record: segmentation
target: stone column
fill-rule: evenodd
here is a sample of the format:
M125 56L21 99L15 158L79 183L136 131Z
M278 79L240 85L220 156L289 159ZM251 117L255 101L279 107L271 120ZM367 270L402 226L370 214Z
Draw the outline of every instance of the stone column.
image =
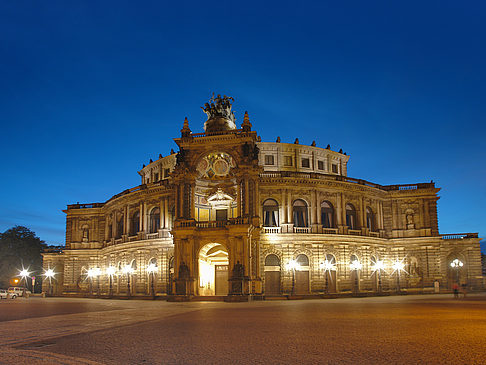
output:
M140 202L139 211L139 232L142 232L144 230L143 223L143 218L144 214L143 207L144 206L143 202Z
M287 213L285 205L285 191L283 188L281 191L281 197L279 207L279 225L280 225L287 222Z
M170 224L169 201L170 203L169 197L165 197L165 215L164 213L165 219L165 227L166 229L170 229Z
M292 211L291 192L292 191L287 190L287 223L289 224L293 223Z
M360 210L359 208L360 213L359 222L361 230L362 228L366 228L365 219L365 214L364 200L362 196L361 195L359 202L360 200Z
M143 231L148 234L150 229L149 226L148 207L146 203L144 203L144 227Z
M129 216L130 210L128 204L125 209L125 225L124 230L126 235L129 235L130 231L130 220Z
M246 176L244 180L245 198L245 215L247 215L250 213L249 210L249 181L247 177Z
M163 229L164 228L165 220L165 211L164 207L165 205L164 198L162 197L159 204L160 215L159 222L159 229Z
M107 241L111 238L109 236L108 238L109 226L109 221L108 216L105 216L105 241Z
M237 179L237 185L236 194L237 194L236 198L237 206L237 217L241 217L242 213L241 206L241 184Z
M341 226L343 223L343 219L342 209L343 211L342 202L342 194L340 193L339 192L336 201L336 220L337 226Z
M112 237L109 238L116 237L116 232L117 234L116 230L117 226L116 228L117 218L116 220L117 216L116 212L117 211L113 212L112 227Z
M195 208L195 183L191 183L193 184L190 184L190 218L195 219L196 215Z

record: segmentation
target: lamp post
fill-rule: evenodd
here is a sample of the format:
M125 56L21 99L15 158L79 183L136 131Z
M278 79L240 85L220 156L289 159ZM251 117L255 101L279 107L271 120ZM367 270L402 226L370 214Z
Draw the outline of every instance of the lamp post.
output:
M123 272L127 274L127 294L130 298L131 294L130 281L131 275L133 272L134 271L131 265L125 265L123 269Z
M381 293L382 291L382 285L381 272L384 268L384 264L383 261L379 260L377 260L372 267L372 269L374 272L378 272L378 293Z
M291 259L286 265L287 270L292 272L292 288L291 295L294 295L295 289L295 271L298 265L298 264L295 260Z
M29 275L30 274L28 270L23 268L20 272L19 274L23 279L24 283L23 288L23 297L27 296L26 295L26 279Z
M403 262L397 260L397 261L394 262L392 266L393 269L396 273L397 282L396 287L397 293L399 293L401 289L400 288L400 273L403 269L405 265L404 266Z
M456 272L456 282L459 286L459 272L460 268L464 266L463 262L456 258L450 264L450 265Z
M325 261L320 263L320 267L324 270L325 280L325 284L324 293L327 294L329 293L329 287L328 276L331 275L331 271L335 271L336 269L336 265L331 261L327 259Z
M109 277L109 297L111 298L113 295L113 275L114 275L116 271L115 267L111 266L109 266L106 270L106 272Z
M147 267L147 272L149 273L151 289L151 294L153 298L154 300L155 298L154 277L155 272L157 271L157 267L155 263L151 262Z
M48 296L51 296L52 294L52 292L51 281L55 274L53 270L49 268L44 272L44 275L47 280L48 278Z
M358 272L358 270L361 270L362 266L362 264L357 260L353 260L350 264L350 269L355 271L355 275L354 292L357 293L358 293L359 289Z

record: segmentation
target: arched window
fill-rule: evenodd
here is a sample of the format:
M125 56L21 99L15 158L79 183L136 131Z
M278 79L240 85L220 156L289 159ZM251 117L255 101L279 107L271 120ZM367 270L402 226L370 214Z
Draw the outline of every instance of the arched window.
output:
M132 260L130 265L133 270L136 271L137 269L137 264L135 259Z
M130 233L132 235L137 235L140 230L140 215L139 211L136 211L132 216L131 222Z
M263 204L264 226L267 227L275 227L279 226L279 208L278 204L275 200L271 199L267 199Z
M150 214L150 233L157 233L160 226L160 210L157 206L156 208L153 208Z
M331 254L327 254L326 257L326 259L330 264L335 265L336 265L336 261L335 256Z
M122 234L123 236L124 226L124 218L123 216L117 221L116 238L121 238Z
M309 261L308 257L304 254L300 254L296 257L296 261L298 265L303 266L309 266Z
M375 217L374 213L370 207L367 207L366 210L366 224L368 229L373 232L375 231Z
M356 229L356 211L353 205L348 203L347 205L346 203L346 225L347 225L349 229Z
M300 199L299 199L294 202L293 207L293 222L295 227L308 227L308 211L306 202Z
M327 228L333 228L335 227L334 220L334 209L331 203L327 201L323 201L321 204L321 217L322 227Z
M280 260L278 256L274 254L269 254L265 259L265 266L280 266Z

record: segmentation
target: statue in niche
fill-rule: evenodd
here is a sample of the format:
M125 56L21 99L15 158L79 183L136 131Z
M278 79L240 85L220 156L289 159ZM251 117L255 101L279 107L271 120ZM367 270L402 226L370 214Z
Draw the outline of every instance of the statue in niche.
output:
M182 148L179 149L181 150L177 153L176 158L176 166L182 165L185 161L186 155L186 151Z
M258 160L260 150L259 149L257 145L254 145L253 152L253 160Z
M179 267L179 279L189 279L190 277L190 272L189 268L185 262L183 261L182 261Z
M237 263L234 265L232 275L233 278L238 278L240 279L244 277L244 267L238 260Z
M89 227L87 225L83 225L82 228L82 242L88 242L89 240Z
M407 230L408 229L413 229L415 228L414 219L414 211L411 209L407 209L406 213L405 211L406 217Z

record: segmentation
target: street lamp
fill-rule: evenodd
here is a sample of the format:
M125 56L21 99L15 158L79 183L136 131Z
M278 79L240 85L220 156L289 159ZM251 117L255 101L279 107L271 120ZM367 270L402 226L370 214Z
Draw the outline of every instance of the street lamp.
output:
M329 293L329 289L328 276L331 275L331 271L335 271L336 269L336 265L332 262L334 261L326 259L325 261L320 263L320 267L323 271L324 269L325 279L325 294L327 294Z
M155 298L154 279L154 275L158 268L154 262L151 262L147 267L147 272L149 273L151 284L151 294L154 300Z
M359 290L358 274L358 270L361 270L362 268L362 264L357 260L353 260L350 264L350 269L353 271L355 271L355 283L354 288L356 294Z
M382 285L381 272L384 268L384 262L381 260L376 260L372 266L372 270L375 272L378 272L378 293L381 293L382 291Z
M460 268L464 266L463 262L456 258L450 264L451 268L453 268L456 272L456 281L459 286L459 272Z
M48 287L48 295L52 295L52 291L51 282L52 278L55 276L55 272L50 268L48 268L44 273L45 278L48 279L49 286Z
M25 298L26 292L26 279L29 275L30 273L27 269L23 268L20 272L19 274L23 279L24 283L23 290L23 295Z
M397 292L399 293L401 289L400 288L400 272L404 269L404 265L405 267L404 262L396 260L392 265L394 272L396 272L397 283L396 288Z
M110 266L106 269L106 273L109 277L109 296L112 297L113 295L113 276L116 272L116 268L112 266Z
M130 282L130 277L134 270L131 265L125 265L123 269L123 272L127 274L127 294L130 298L131 295Z
M286 268L287 270L292 272L292 288L291 295L294 295L295 287L295 273L296 267L297 269L299 265L296 260L291 259L286 265Z

